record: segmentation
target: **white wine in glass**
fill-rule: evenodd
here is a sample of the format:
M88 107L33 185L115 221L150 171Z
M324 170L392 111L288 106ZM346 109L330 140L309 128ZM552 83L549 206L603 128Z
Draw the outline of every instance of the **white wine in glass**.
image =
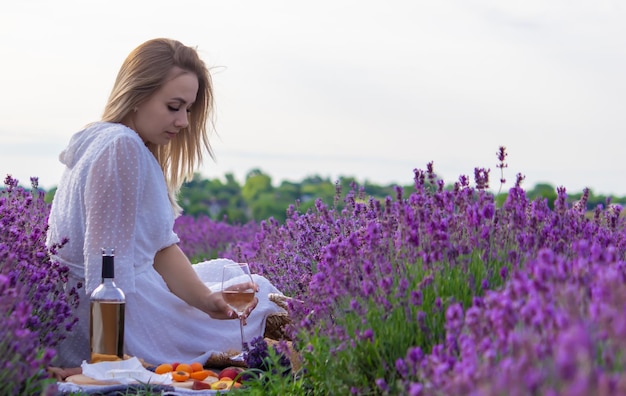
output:
M241 335L242 351L245 345L243 326L243 314L249 305L254 301L255 291L255 287L249 267L247 263L234 263L232 264L226 264L223 269L222 286L222 293L224 301L236 312L239 318L239 322Z

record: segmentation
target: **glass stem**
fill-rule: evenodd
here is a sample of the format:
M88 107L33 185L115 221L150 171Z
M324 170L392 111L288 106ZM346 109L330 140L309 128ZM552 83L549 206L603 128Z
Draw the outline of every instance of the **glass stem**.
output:
M241 335L242 349L242 353L245 349L244 335L243 324L243 317L241 314L239 317L239 322Z

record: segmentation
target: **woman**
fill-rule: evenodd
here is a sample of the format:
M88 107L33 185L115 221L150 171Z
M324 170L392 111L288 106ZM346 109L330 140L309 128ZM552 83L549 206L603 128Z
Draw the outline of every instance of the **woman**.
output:
M89 358L89 295L101 282L101 247L115 248L115 282L126 294L125 353L152 363L205 361L212 353L242 349L238 320L222 320L237 317L217 292L211 292L208 282L219 282L221 267L227 260L215 260L192 266L177 244L179 240L173 229L174 218L181 212L175 200L178 189L201 162L204 149L212 156L207 134L206 124L213 107L211 79L207 68L194 49L170 39L156 39L145 42L130 53L120 69L101 121L91 124L73 136L68 146L59 157L66 167L54 198L49 219L48 246L69 237L69 241L53 259L71 268L70 287L82 282L85 286L76 312L79 322L58 349L57 366L76 367ZM280 309L267 301L267 293L278 291L262 277L255 276L259 296L244 315L247 319L246 335L248 339L263 334L265 316Z

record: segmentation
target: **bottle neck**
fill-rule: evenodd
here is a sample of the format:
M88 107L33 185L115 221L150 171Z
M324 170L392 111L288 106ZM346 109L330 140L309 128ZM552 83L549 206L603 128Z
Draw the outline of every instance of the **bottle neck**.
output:
M113 278L102 278L102 284L107 285L116 286Z
M102 258L102 277L104 282L104 279L113 279L114 277L114 256L110 255L104 255Z

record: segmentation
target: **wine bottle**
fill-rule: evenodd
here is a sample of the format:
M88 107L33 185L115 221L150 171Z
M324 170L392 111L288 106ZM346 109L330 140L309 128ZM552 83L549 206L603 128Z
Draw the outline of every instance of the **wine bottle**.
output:
M122 290L115 285L114 278L114 248L102 248L102 282L92 293L90 297L90 334L91 364L101 361L122 359L124 352L124 330L125 296Z

